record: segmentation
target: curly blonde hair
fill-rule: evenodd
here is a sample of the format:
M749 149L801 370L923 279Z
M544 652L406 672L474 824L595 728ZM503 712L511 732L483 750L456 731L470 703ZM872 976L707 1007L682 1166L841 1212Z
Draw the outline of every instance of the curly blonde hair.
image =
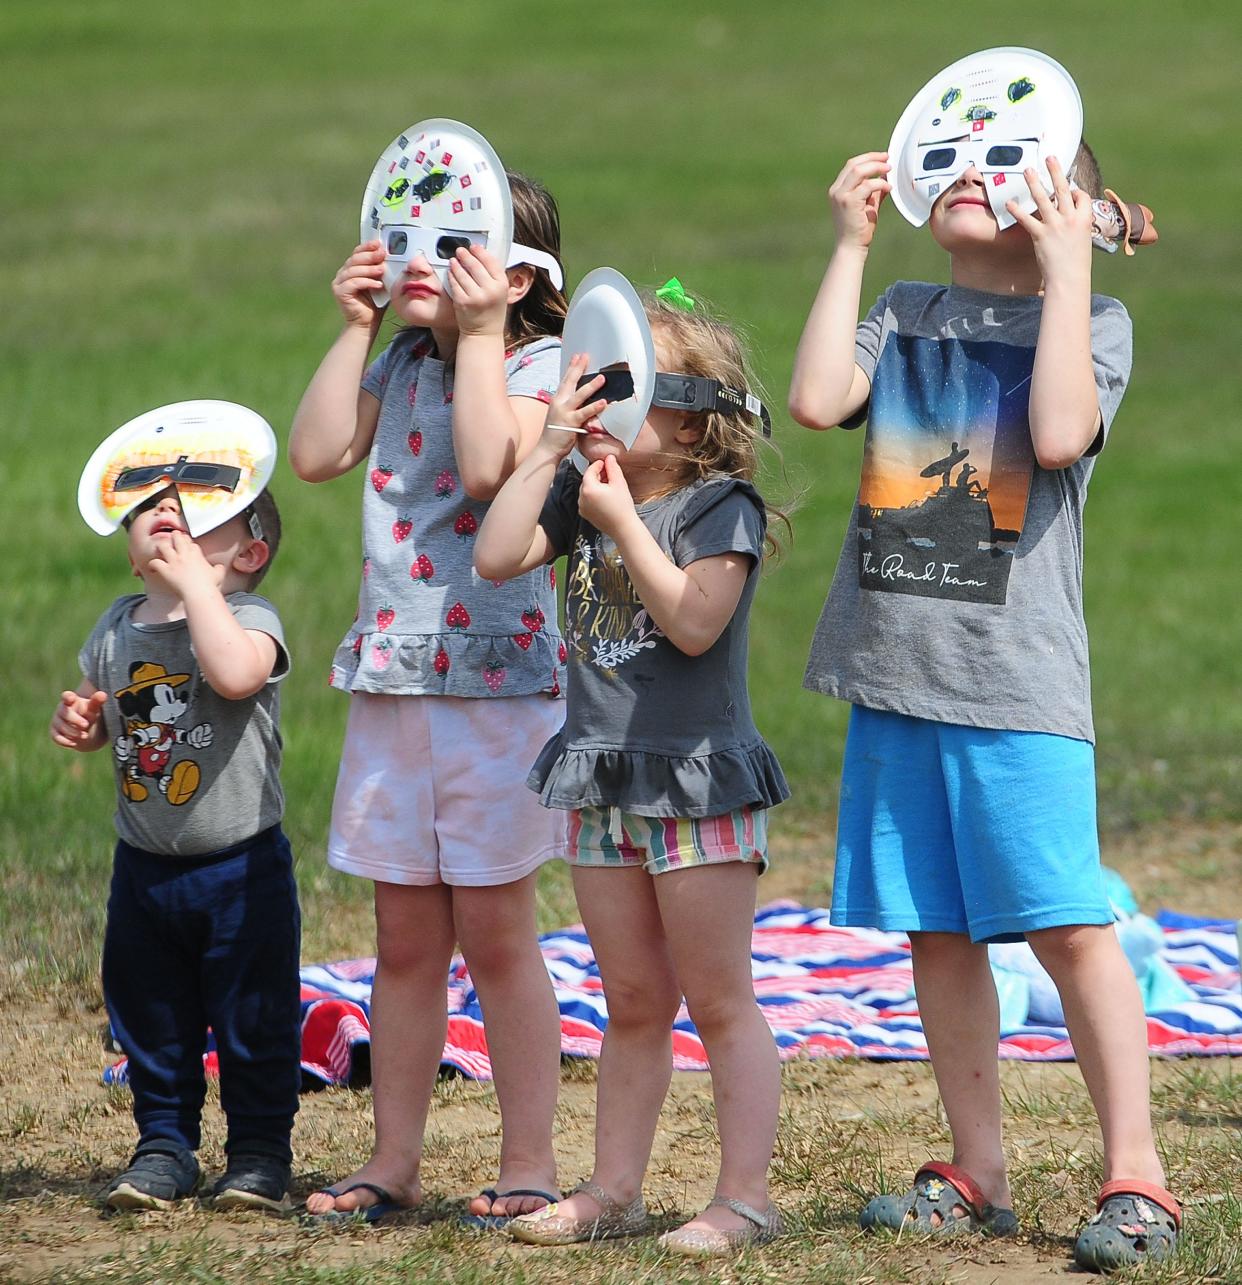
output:
M759 396L760 390L741 339L729 325L712 315L697 296L693 310L686 310L660 299L653 291L641 291L640 296L654 336L662 345L674 372L714 379L725 387ZM725 475L752 482L760 468L760 445L769 447L779 458L779 452L763 435L760 417L740 407L722 407L689 413L687 423L702 431L685 459L690 471L680 480ZM791 539L793 530L787 512L765 502L766 513L783 524ZM769 529L766 540L769 553L779 555L782 546Z

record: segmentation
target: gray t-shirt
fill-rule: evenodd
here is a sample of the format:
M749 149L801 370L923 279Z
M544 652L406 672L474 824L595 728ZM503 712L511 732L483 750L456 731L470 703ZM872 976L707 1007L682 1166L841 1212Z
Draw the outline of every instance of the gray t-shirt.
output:
M358 615L334 656L329 682L345 691L489 698L545 693L555 698L561 692L561 647L552 568L544 567L502 583L480 578L473 566L473 543L490 505L465 494L454 453L452 429L452 369L432 354L431 340L415 332L398 336L367 370L361 386L382 401L362 495L363 556ZM543 337L505 355L507 394L547 401L559 382L560 339Z
M871 379L861 483L835 576L812 643L804 686L865 706L954 724L1047 732L1093 741L1087 637L1082 608L1083 507L1096 453L1103 445L1131 371L1131 324L1120 302L1097 294L1091 300L1092 353L1103 428L1088 454L1064 470L1045 471L1035 460L1028 418L1030 384L1043 299L997 295L956 286L900 282L889 288L857 329L856 361Z
M118 804L115 821L119 837L136 848L177 858L201 855L238 844L282 820L284 802L280 781L279 684L290 668L280 620L270 602L254 593L236 592L226 598L240 626L270 635L277 644L277 657L270 680L250 698L231 701L217 694L204 679L196 662L186 620L141 625L131 617L143 594L120 597L103 613L78 656L83 677L110 696L103 711L116 778Z
M700 817L721 815L742 806L771 807L788 797L789 790L778 762L753 723L747 686L748 618L760 573L766 518L762 500L751 484L724 476L704 480L636 507L644 524L677 567L730 551L749 555L753 562L735 613L714 645L697 658L687 655L670 642L644 609L613 541L578 514L580 473L568 460L560 468L539 519L557 556L569 553L565 636L569 652L567 722L543 749L527 782L547 806L568 809L591 805L614 806L643 816Z

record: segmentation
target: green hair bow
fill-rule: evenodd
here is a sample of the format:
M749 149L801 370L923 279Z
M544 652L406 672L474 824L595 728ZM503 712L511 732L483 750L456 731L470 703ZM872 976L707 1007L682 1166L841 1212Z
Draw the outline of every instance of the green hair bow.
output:
M677 309L688 312L693 311L696 306L696 301L686 293L678 278L672 276L665 284L656 290L656 298Z

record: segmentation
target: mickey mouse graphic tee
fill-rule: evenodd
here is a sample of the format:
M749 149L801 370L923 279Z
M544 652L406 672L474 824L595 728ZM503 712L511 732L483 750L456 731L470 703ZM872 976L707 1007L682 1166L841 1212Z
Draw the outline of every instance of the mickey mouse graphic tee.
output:
M78 656L83 677L110 696L102 713L117 784L116 830L120 838L138 849L173 857L194 857L239 844L280 821L285 807L280 779L279 684L290 668L281 623L273 605L259 595L236 591L225 599L241 627L269 634L277 644L277 657L270 680L252 697L229 700L214 692L198 669L186 620L138 624L132 614L144 595L127 595L114 602L102 615Z
M1062 471L1040 468L1031 442L1028 405L1043 299L992 294L958 286L900 282L887 289L857 329L856 362L872 380L868 407L845 428L867 421L860 486L831 588L814 636L803 685L857 704L944 722L1000 729L1040 731L1093 741L1087 637L1082 607L1083 508L1095 456L1103 446L1130 374L1132 325L1122 304L1106 296L1092 295L1090 340L1103 428L1087 454Z

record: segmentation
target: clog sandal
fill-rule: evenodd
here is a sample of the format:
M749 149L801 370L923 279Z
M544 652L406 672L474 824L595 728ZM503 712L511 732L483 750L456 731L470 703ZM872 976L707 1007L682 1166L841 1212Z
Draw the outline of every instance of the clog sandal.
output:
M1105 1273L1148 1260L1158 1261L1168 1257L1176 1247L1181 1225L1181 1209L1175 1198L1164 1188L1140 1181L1112 1180L1102 1186L1097 1203L1097 1212L1083 1228L1076 1241L1074 1255L1077 1265L1087 1270Z
M865 1230L885 1229L943 1235L965 1232L978 1232L995 1237L1015 1235L1020 1227L1012 1209L995 1207L989 1203L975 1181L960 1167L941 1162L927 1162L917 1172L911 1189L903 1195L884 1195L873 1198L861 1212L859 1222Z

